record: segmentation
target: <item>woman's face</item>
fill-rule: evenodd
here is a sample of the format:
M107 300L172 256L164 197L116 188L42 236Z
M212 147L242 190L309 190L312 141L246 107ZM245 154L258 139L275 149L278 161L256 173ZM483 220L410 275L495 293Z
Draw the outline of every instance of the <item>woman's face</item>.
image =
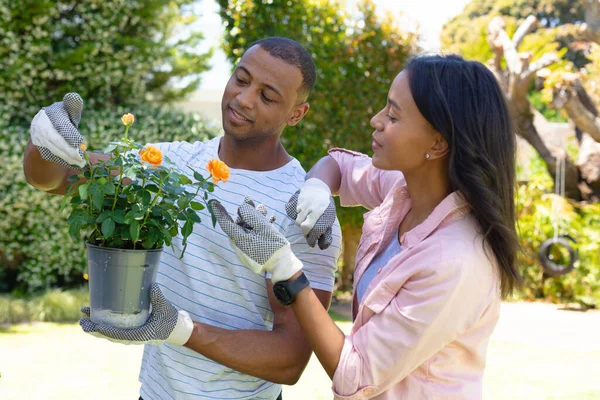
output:
M372 148L374 152L372 162L375 167L385 170L399 170L406 173L419 168L429 161L426 156L435 144L436 138L440 136L420 113L413 99L409 86L408 73L404 70L395 79L388 94L387 104L380 112L371 119L371 126L376 129L372 136Z

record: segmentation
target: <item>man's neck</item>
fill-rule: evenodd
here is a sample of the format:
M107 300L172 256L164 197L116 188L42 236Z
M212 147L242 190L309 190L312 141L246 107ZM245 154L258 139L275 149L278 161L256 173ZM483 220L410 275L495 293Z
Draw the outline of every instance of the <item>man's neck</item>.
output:
M245 140L241 141L226 135L221 138L219 146L219 158L231 168L258 171L270 171L282 167L293 159L286 151L278 138L274 139L269 138L260 141L250 140Z

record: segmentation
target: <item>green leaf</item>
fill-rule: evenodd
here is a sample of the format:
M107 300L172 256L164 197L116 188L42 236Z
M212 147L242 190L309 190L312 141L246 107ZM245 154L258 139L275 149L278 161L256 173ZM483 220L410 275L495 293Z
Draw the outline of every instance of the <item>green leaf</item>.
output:
M112 218L114 221L121 224L125 222L124 213L122 209L116 209L113 213Z
M145 188L148 191L153 193L157 193L159 190L158 186L157 186L153 184L149 184L151 185L146 185Z
M123 172L124 176L132 180L135 180L137 176L137 168L132 166L132 167L125 168Z
M138 192L138 198L141 203L146 207L150 204L152 199L151 194L149 191L143 189Z
M77 223L74 223L69 226L69 234L74 241L79 241L80 239L80 231L81 225Z
M187 207L190 202L190 198L186 196L181 196L177 201L179 208L184 209Z
M70 175L67 179L67 182L73 183L77 182L80 178L79 175L75 174L74 175Z
M206 207L202 204L203 203L197 202L192 201L191 203L190 201L190 206L195 210L202 210Z
M114 195L116 190L116 187L112 182L108 182L103 185L103 190L104 194L109 195Z
M185 239L186 238L191 235L191 234L193 231L194 224L192 221L188 220L183 226L181 230L182 235Z
M103 236L107 239L111 237L115 229L115 223L112 219L108 218L102 222L101 229Z
M201 218L200 217L193 209L189 208L186 210L186 214L188 218L188 220L190 220L193 222L199 223L201 222Z
M88 184L86 183L82 184L78 187L78 190L80 198L87 198L88 196Z
M211 217L213 228L215 228L216 227L217 221L215 214L211 212Z
M117 144L113 142L110 142L108 146L104 148L103 152L105 153L109 153L113 151L117 146Z
M129 227L129 230L132 241L136 242L137 241L139 237L140 229L139 223L137 220L133 220Z
M194 178L198 181L204 181L204 177L199 173L195 171L193 171Z
M104 198L103 192L99 191L97 191L92 194L92 198L93 208L97 210L98 210L102 209Z
M187 185L192 183L192 180L190 179L186 176L182 174L180 174L179 177L179 181L181 185Z
M110 210L105 210L97 217L96 222L101 223L103 223L106 219L110 217L112 213Z

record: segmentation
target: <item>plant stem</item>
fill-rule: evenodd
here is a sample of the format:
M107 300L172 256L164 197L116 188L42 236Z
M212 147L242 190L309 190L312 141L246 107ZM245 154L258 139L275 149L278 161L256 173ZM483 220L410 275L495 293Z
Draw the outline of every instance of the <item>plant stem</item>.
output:
M156 204L159 198L159 197L162 193L163 192L159 189L153 201L150 205L147 211L142 224L140 227L140 234L147 221L149 215L151 211ZM135 247L135 242L134 245Z
M115 194L111 211L114 211L119 193L119 188L121 187L122 183L122 178L123 168L122 163L119 167L120 171L119 172L119 181L115 191Z

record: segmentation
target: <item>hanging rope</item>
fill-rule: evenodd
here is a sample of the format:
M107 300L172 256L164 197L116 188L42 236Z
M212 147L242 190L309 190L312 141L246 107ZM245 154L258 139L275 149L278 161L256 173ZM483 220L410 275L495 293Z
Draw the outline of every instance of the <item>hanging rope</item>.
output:
M568 234L563 234L563 227L564 219L562 218L561 205L565 198L566 162L566 152L563 147L561 138L561 145L556 153L555 166L555 180L554 191L555 195L552 202L553 238L547 240L543 242L538 253L539 258L545 273L551 276L558 276L566 274L574 269L574 265L578 258L578 251L574 250L571 245L578 242ZM563 265L554 262L551 257L551 251L554 246L563 246L569 253L569 262Z

